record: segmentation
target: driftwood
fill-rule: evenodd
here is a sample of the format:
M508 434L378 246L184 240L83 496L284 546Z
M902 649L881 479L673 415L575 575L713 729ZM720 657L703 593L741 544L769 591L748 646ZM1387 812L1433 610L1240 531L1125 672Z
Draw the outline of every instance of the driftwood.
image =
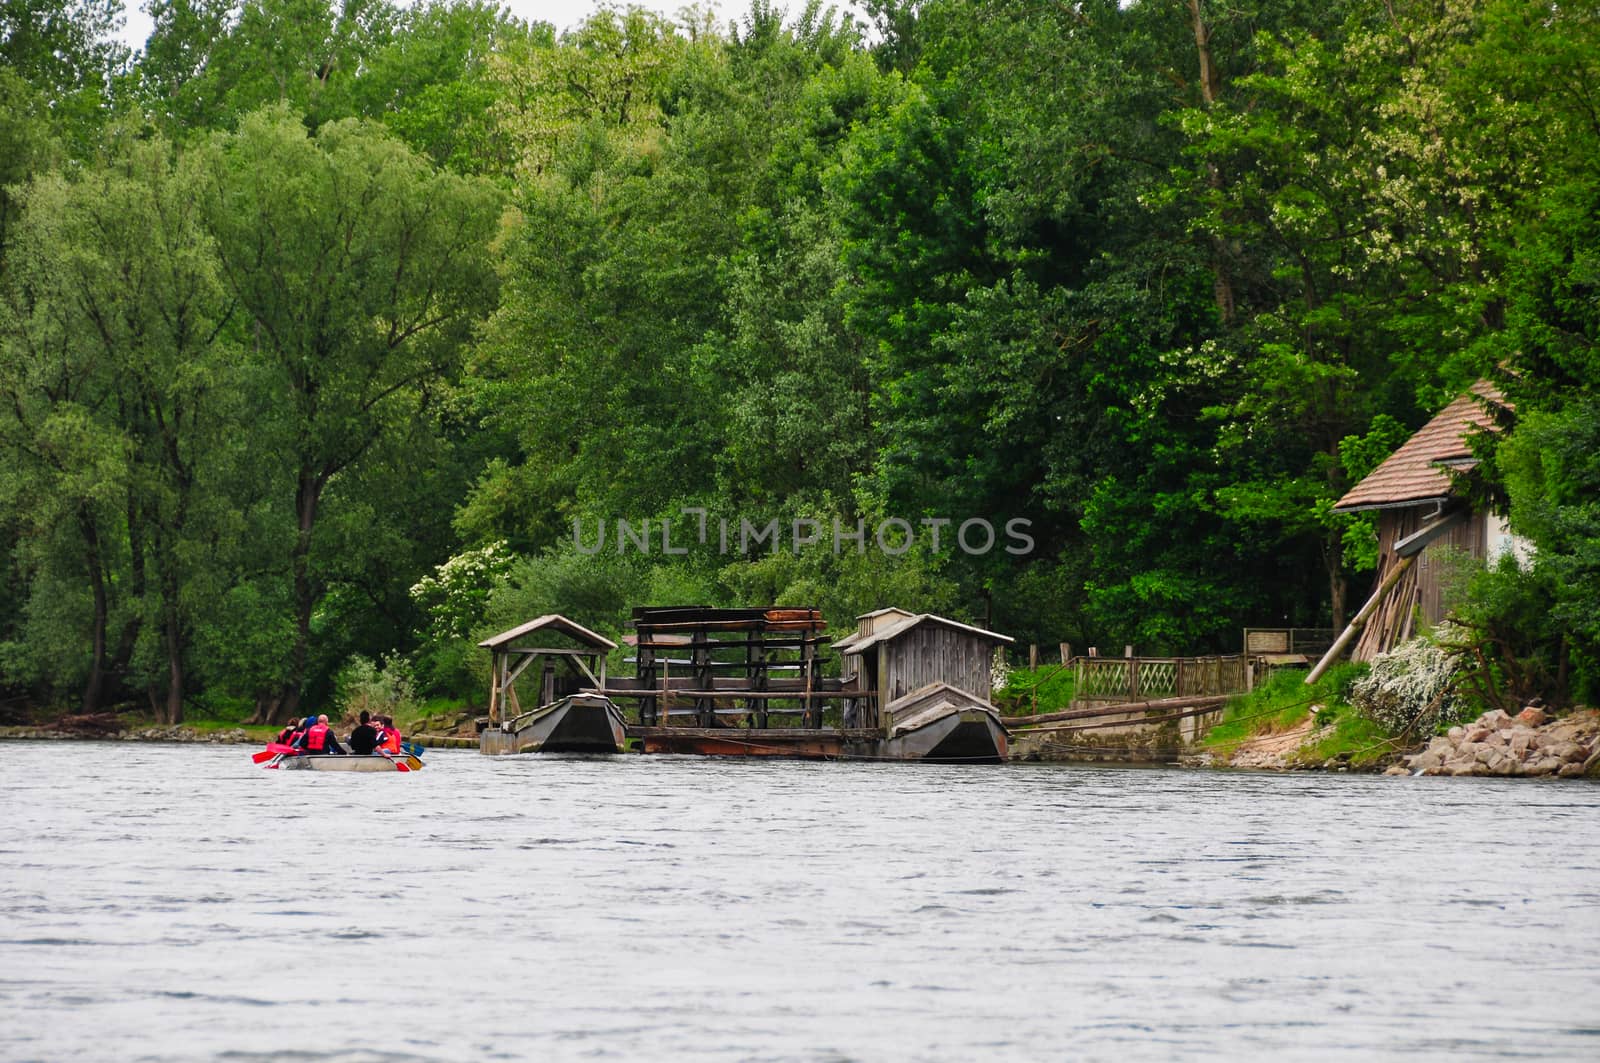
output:
M122 724L115 713L100 713L64 716L50 725L50 729L77 735L104 736L119 733L122 729Z

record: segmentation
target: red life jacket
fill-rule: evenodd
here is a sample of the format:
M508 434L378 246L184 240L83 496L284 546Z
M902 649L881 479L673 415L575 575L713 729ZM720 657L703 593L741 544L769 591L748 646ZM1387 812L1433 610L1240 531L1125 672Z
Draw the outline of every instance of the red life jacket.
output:
M311 752L321 752L325 747L327 735L330 730L328 726L319 722L311 727L307 732L306 749Z
M385 728L382 748L393 754L398 754L402 752L401 736L399 730L392 728Z
M276 741L281 744L286 744L292 741L296 730L293 725L287 725L278 734Z

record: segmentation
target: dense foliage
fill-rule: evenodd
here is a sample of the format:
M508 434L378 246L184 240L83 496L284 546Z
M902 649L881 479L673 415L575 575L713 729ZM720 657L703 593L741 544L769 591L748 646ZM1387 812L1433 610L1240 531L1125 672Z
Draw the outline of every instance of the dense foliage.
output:
M1545 663L1575 690L1600 669L1600 100L1600 12L1538 0L1214 4L1208 0L872 0L866 28L815 2L787 12L761 0L730 24L605 8L568 33L520 22L485 1L151 0L154 35L131 56L112 43L116 7L99 0L32 0L0 6L0 682L10 700L94 707L138 698L173 721L190 705L247 707L271 721L397 670L431 695L474 688L474 636L552 610L615 633L632 605L666 601L816 603L835 624L884 603L950 612L1031 640L1193 652L1235 647L1242 625L1342 623L1371 580L1371 522L1332 514L1332 502L1438 407L1483 375L1497 378L1519 423L1486 458L1482 483L1538 547L1538 603L1486 581L1478 625L1497 660ZM1027 550L965 548L963 521L1029 521ZM1537 632L1508 621L1511 608L1542 618Z

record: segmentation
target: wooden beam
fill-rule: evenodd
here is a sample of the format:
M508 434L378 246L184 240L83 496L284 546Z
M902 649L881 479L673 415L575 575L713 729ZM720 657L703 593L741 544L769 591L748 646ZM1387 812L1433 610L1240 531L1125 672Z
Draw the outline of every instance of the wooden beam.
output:
M489 720L492 727L500 724L500 685L502 664L505 659L503 655L496 651L491 651L491 687L488 711Z
M757 700L784 700L803 701L805 691L755 691L731 688L727 689L698 690L674 686L669 692L674 699L695 699L712 698L728 700L746 699ZM659 687L649 690L610 688L585 688L581 693L615 697L636 698L661 695L665 692ZM856 690L829 689L819 688L811 692L811 698L827 698L831 699L873 697L873 693Z
M501 648L495 652L507 654L564 656L573 657L593 657L601 655L594 650L582 650L559 648Z
M529 656L518 662L514 669L510 670L505 679L505 687L509 689L513 688L515 682L533 661L535 657Z
M1448 530L1465 519L1469 514L1469 510L1464 506L1444 513L1433 522L1395 543L1393 548L1396 556L1400 558L1407 558L1419 553Z
M583 658L579 657L568 658L569 664L574 664L591 683L598 687L604 687L604 682L595 675Z
M1218 711L1219 705L1196 707L1155 716L1129 720L1105 720L1072 724L1063 724L1015 728L1019 731L1043 733L1073 732L1103 729L1114 727L1134 727L1161 724L1208 714Z
M1414 553L1399 560L1385 579L1307 676L1305 681L1306 685L1313 685L1339 657L1401 577L1414 563L1418 555Z
M1210 709L1225 704L1228 699L1237 695L1223 695L1191 696L1123 703L1028 716L1000 716L1001 723L1008 727L1027 727L1031 725L1076 720L1091 719L1101 716L1142 711L1165 711L1192 707Z

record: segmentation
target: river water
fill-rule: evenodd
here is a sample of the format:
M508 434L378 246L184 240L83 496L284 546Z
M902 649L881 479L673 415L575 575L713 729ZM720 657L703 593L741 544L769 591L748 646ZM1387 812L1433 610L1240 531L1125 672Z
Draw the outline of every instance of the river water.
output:
M944 767L663 758L496 758L439 750L416 775L263 772L242 747L4 742L0 757L0 1059L452 1060L539 1059L871 1060L1486 1057L1600 1058L1600 787L1583 783L1252 774L1058 766Z

